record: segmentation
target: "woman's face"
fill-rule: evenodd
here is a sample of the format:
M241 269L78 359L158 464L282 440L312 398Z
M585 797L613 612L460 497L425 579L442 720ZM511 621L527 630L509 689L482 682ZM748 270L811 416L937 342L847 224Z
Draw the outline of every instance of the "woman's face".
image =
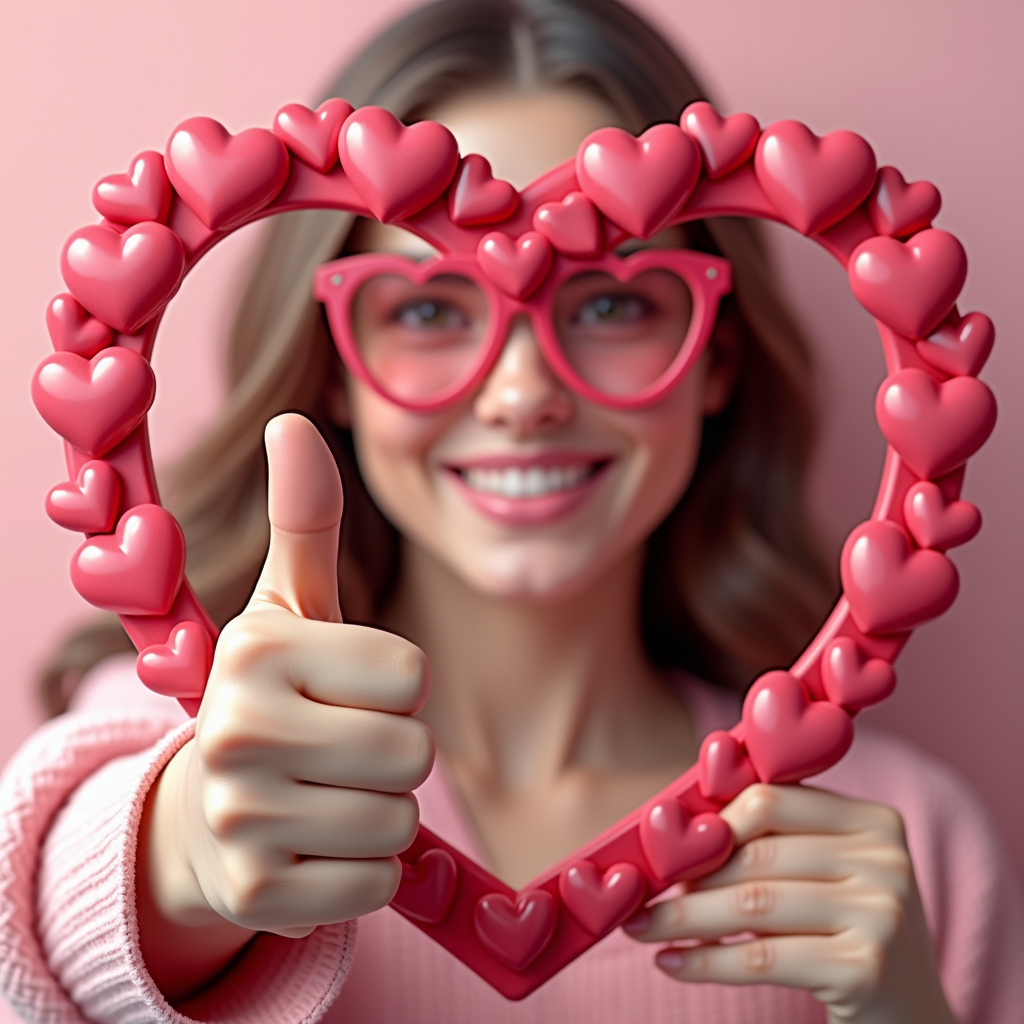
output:
M712 369L707 353L674 391L650 409L620 412L583 400L565 387L546 364L527 319L514 320L500 358L478 391L449 409L425 415L397 407L349 375L347 405L362 473L376 502L409 542L424 550L478 592L500 599L538 600L567 598L589 586L642 544L684 493L696 464L703 416L724 404L728 387L726 372ZM495 175L521 188L552 167L573 156L580 141L592 130L621 121L611 107L580 91L560 88L526 92L510 90L463 96L430 112L454 133L462 153L479 152L490 160ZM430 251L424 243L400 230L370 223L359 234L360 247L421 256Z

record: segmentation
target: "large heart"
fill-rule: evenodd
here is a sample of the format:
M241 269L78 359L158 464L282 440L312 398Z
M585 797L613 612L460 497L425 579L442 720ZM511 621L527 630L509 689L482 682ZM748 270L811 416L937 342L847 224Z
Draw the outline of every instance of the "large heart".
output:
M338 161L338 140L343 123L354 110L344 99L330 98L313 111L300 104L289 104L279 110L274 119L274 132L299 159L321 173L331 170Z
M166 173L162 155L154 151L145 151L134 158L127 174L115 174L102 178L94 188L93 203L98 212L109 220L129 226L144 221L165 221L169 211L172 197L172 188Z

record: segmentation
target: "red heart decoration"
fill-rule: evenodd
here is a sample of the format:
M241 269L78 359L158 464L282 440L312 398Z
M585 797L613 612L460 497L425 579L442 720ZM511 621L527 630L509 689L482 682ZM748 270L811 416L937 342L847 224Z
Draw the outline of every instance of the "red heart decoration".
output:
M344 170L375 217L385 223L404 219L424 208L444 193L454 176L459 162L458 147L453 135L444 127L431 121L422 121L407 127L386 109L369 106L355 111L343 125L339 142L340 157Z
M881 520L871 520L856 527L845 541L841 557L841 578L854 622L863 633L888 633L903 632L943 613L950 607L958 592L959 580L956 568L946 556L934 550L912 550L908 534L897 523Z
M66 241L61 258L62 275L74 297L91 313L121 333L132 334L152 317L174 294L185 271L185 253L178 236L166 226L153 222L145 222L129 228L122 233L104 225L91 225L78 230Z
M108 346L112 339L112 331L108 325L90 315L71 294L63 293L53 299L47 309L46 316L47 326L54 348L58 351L67 351L89 359L102 349Z
M146 151L133 158L128 174L115 174L102 178L93 189L93 205L102 216L118 224L131 225L144 221L165 222L169 211L172 197L172 188L166 173L162 155L154 151Z
M505 894L490 894L481 898L475 907L473 922L478 938L496 957L517 970L523 969L541 953L553 936L557 919L557 907L551 894L543 890L526 890L518 895L515 903Z
M461 226L474 226L499 222L508 219L518 208L520 198L518 192L510 183L493 177L489 161L478 154L471 154L462 159L454 181L449 191L448 206L450 220Z
M551 245L544 236L536 232L527 232L515 240L501 232L490 232L481 239L477 248L477 258L482 270L491 281L508 294L516 298L524 298L535 290L543 281L551 265L552 255Z
M679 881L709 873L726 861L732 851L734 839L728 824L715 813L702 813L690 818L676 798L657 800L643 812L640 822L640 841L644 854L656 877L664 881Z
M132 349L106 348L89 360L68 352L57 353L44 360L37 369L32 382L32 397L38 411L51 428L80 450L93 457L101 456L125 439L143 420L155 396L155 378L148 362Z
M924 181L908 184L896 167L886 166L879 169L876 182L868 202L868 212L872 225L878 234L903 238L928 227L941 208L941 197L939 191L932 183Z
M274 117L273 131L285 144L292 153L305 163L321 173L327 173L338 161L338 139L343 123L353 111L352 105L340 98L329 98L314 111L300 104L289 104L280 109Z
M680 123L684 131L698 143L704 160L707 176L712 181L722 178L747 162L754 153L761 128L756 120L751 114L741 113L722 118L708 102L699 101L689 105L682 113Z
M675 125L659 124L649 129L637 138L620 128L602 128L583 139L576 156L576 175L582 190L607 217L636 237L647 239L661 230L690 195L697 183L701 168L700 151L688 135Z
M848 264L848 274L852 290L860 303L875 317L906 337L923 338L932 332L951 310L966 278L967 262L963 247L953 235L937 229L925 229L905 242L882 236L869 239L854 249Z
M996 421L996 403L991 391L974 377L957 377L940 383L924 370L912 367L897 371L884 380L876 396L876 416L883 434L908 466L921 478L939 477L964 463L988 438Z
M106 533L113 529L119 508L121 489L119 476L112 467L101 461L89 461L82 466L75 482L62 483L55 486L47 494L45 505L48 516L57 524L67 529L88 533Z
M744 739L749 755L760 779L767 783L794 782L818 773L836 763L849 750L853 737L853 721L843 709L827 701L810 701L801 682L786 671L771 671L760 677L748 693L743 706Z
M769 200L786 222L804 234L817 233L837 223L859 206L869 195L874 185L876 165L873 150L863 138L849 131L836 131L819 138L800 122L785 119L771 125L762 133L755 152L755 171L758 181Z
M253 127L233 136L216 120L206 117L195 117L182 122L173 132L166 148L166 168L172 184L187 206L212 230L219 230L246 218L270 202L283 188L289 172L289 159L286 147L272 131Z
M443 849L433 848L425 851L414 864L403 862L400 887L391 904L413 919L430 924L440 923L448 913L455 893L457 874L457 866L452 855Z
M972 312L961 318L954 309L945 320L926 340L918 341L916 347L918 353L927 364L951 376L976 376L985 364L994 344L995 336L994 326L990 318L982 313Z
M122 516L113 535L98 535L86 541L74 554L71 565L71 576L74 587L85 600L97 607L124 615L164 615L169 612L183 579L185 559L185 542L180 526L169 512L159 505L143 504L131 509Z
M747 787L757 781L758 777L741 743L727 731L717 730L708 734L703 741L698 759L700 792L705 798L725 803L731 800Z
M829 700L849 711L856 711L884 700L893 692L896 684L896 676L891 664L883 659L866 657L852 637L842 636L831 642L824 651L821 664L821 671L824 688Z
M907 527L918 546L943 551L970 541L979 531L982 523L980 511L968 501L956 500L947 503L938 485L929 481L921 481L911 487L905 496L903 509Z
M533 227L546 238L559 251L567 255L581 257L598 255L602 251L603 243L599 212L583 192L572 192L559 202L544 203L534 212Z
M568 910L590 934L597 936L603 935L622 922L639 906L645 891L644 880L635 865L628 863L618 863L611 866L602 874L590 860L581 860L568 867L559 877L559 891Z
M151 690L176 699L202 697L213 659L213 644L210 635L200 624L193 621L187 621L176 624L167 643L148 646L137 656L136 669L139 679Z

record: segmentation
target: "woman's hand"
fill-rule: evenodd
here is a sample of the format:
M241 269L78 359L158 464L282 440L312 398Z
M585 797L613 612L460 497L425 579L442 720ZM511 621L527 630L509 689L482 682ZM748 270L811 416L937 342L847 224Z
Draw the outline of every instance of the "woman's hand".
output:
M736 852L721 870L689 886L686 894L639 912L626 926L627 933L644 942L697 940L692 948L671 946L659 952L655 960L662 970L681 981L733 984L776 984L809 990L828 1007L829 1021L870 1024L956 1024L941 988L900 814L885 806L853 800L811 787L754 785L721 812L735 834ZM722 944L717 940L747 932L741 941Z

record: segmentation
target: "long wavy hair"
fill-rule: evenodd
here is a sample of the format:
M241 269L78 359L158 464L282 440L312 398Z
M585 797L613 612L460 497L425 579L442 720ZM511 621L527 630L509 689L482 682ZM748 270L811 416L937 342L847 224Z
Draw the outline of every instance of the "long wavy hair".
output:
M698 466L690 486L648 543L641 612L644 641L655 664L684 668L722 685L741 686L767 667L789 664L826 613L836 586L804 507L804 481L817 427L811 355L797 323L782 299L758 223L722 217L687 227L688 244L729 257L734 267L735 291L723 303L711 346L727 343L739 356L732 398L722 412L706 420ZM188 576L214 619L223 624L242 610L256 582L269 543L262 427L282 410L300 411L315 421L334 449L347 493L339 561L342 609L348 620L371 623L390 593L399 568L401 538L376 507L361 480L350 433L331 422L327 397L344 379L321 309L310 299L313 269L344 251L352 216L328 211L304 211L275 218L240 303L227 350L229 395L220 419L194 449L164 476L163 490L188 539ZM683 62L654 28L616 0L439 0L404 17L367 46L338 77L326 94L385 107L410 123L456 92L484 87L569 85L588 90L611 104L637 134L656 122L675 121L686 104L707 96ZM50 713L61 711L85 671L103 657L132 647L115 619L107 616L73 635L45 670L41 691Z

